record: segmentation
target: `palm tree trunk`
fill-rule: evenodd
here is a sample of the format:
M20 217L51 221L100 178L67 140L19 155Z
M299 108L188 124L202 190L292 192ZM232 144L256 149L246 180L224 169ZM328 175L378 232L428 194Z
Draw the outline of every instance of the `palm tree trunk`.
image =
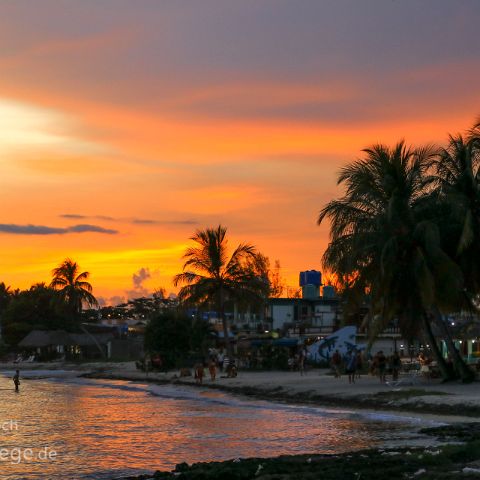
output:
M439 369L443 379L443 381L449 381L454 379L453 372L449 368L442 355L438 345L432 331L431 326L427 314L423 314L423 320L424 324L423 326L430 345Z
M456 370L459 374L461 379L463 383L469 383L473 381L475 376L472 370L468 366L463 359L453 342L450 332L446 323L443 319L438 307L433 307L433 312L436 323L443 333L447 348L448 352L452 359Z
M92 339L92 340L100 352L103 360L104 359L107 360L107 355L102 347L94 336L82 325L80 325L81 330Z
M223 288L221 288L219 294L219 311L222 323L223 330L225 343L226 348L228 357L231 361L234 357L233 347L230 341L229 334L229 329L228 320L225 314L225 301Z

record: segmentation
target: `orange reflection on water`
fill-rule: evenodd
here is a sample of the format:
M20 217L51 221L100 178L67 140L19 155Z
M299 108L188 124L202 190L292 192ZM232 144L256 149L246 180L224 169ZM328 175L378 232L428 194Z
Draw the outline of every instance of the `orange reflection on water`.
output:
M104 383L84 380L66 381L26 380L22 382L20 394L16 395L10 387L11 379L0 379L4 394L0 404L1 420L14 419L18 421L18 431L2 434L2 446L7 449L26 448L39 449L45 447L57 451L56 461L2 462L2 479L37 478L105 479L174 468L176 463L218 460L242 457L262 457L301 453L333 453L369 447L391 436L391 429L406 429L402 424L366 421L348 414L334 413L306 407L292 407L256 401L243 401L218 392L178 389L171 386L149 386L118 382Z

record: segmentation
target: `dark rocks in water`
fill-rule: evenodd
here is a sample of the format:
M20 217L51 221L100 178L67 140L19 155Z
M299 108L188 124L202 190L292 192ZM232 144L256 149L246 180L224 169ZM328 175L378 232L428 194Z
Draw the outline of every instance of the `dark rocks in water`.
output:
M307 455L283 456L276 458L261 458L239 459L222 462L197 463L190 466L185 463L179 464L173 472L157 472L151 477L157 480L175 479L186 480L312 480L360 480L373 478L384 479L401 479L410 478L418 480L433 480L478 479L480 459L480 439L460 445L448 445L432 448L408 448L367 450L335 455Z
M420 433L436 436L441 439L456 439L462 441L466 441L470 442L475 441L480 441L480 422L465 422L437 427L433 427L421 429Z

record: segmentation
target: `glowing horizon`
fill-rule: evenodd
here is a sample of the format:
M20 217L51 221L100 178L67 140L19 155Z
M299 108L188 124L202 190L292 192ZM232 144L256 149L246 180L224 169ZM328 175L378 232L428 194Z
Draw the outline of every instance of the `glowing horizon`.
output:
M328 225L316 226L317 213L326 202L341 193L336 185L336 174L343 164L361 156L361 149L377 142L392 144L403 138L412 145L445 142L447 135L468 129L480 113L476 83L480 62L475 48L479 5L469 1L456 6L445 0L435 0L434 19L430 9L409 1L390 4L380 0L370 0L362 5L353 0L337 3L304 0L301 9L289 2L280 5L272 0L239 4L214 0L189 4L115 1L106 0L100 4L66 4L45 0L36 14L36 25L28 25L31 8L22 0L0 4L0 202L0 280L14 288L26 288L35 282L49 281L51 270L69 256L90 272L95 295L107 301L147 293L161 286L172 292L171 278L181 271L183 251L196 228L226 225L231 245L249 241L273 262L278 258L288 285L296 286L300 270L321 268L321 257L328 241ZM133 279L142 269L149 274L138 284Z

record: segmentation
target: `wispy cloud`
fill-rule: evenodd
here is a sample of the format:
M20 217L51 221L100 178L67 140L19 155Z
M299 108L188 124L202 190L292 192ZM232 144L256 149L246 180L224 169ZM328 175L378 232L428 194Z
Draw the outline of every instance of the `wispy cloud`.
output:
M60 215L61 218L72 219L83 219L87 218L83 215L73 214L64 214Z
M187 219L185 220L161 220L139 219L132 219L131 222L135 224L141 224L164 225L197 225L199 222L196 220Z
M100 220L113 221L118 220L114 218L109 216L98 215L94 216L90 216L79 214L62 214L58 217L69 219L74 219L78 220L83 219L95 219Z
M169 220L159 220L136 218L118 218L107 216L99 215L91 216L79 214L61 214L60 217L62 218L76 220L94 219L99 220L116 222L129 223L140 225L197 225L199 222L193 219Z
M93 233L112 234L117 234L118 230L108 229L95 225L81 224L63 228L61 227L53 227L38 225L33 225L29 224L25 225L9 224L0 224L0 233L23 235L51 235L60 234L60 235L72 233L85 233L89 232Z

